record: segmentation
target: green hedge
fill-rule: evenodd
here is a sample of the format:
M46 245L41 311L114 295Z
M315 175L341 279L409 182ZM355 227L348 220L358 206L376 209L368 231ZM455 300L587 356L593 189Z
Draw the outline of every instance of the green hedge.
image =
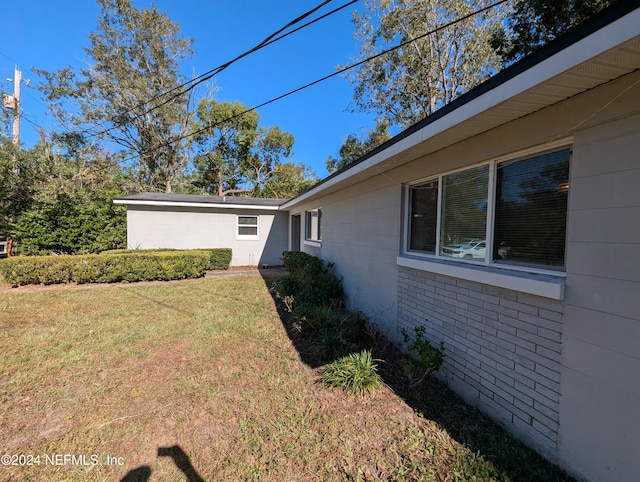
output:
M15 285L71 283L90 283L129 282L159 280L171 280L202 277L207 269L228 269L231 257L231 249L219 250L157 251L150 252L142 251L122 253L104 253L96 255L70 255L39 257L15 257L0 261L0 274L6 282Z
M206 270L227 270L230 264L232 256L232 250L228 248L197 249L191 250L181 250L170 248L154 248L152 249L120 249L104 251L100 254L137 254L148 253L171 252L200 252L200 251L209 253L210 259Z

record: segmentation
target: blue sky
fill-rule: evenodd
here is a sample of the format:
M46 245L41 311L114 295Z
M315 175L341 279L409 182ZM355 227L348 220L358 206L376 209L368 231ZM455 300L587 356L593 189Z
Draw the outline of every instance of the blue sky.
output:
M32 0L19 6L8 0L0 0L3 13L14 12L12 16L4 15L0 45L0 88L10 94L14 87L4 79L13 77L14 64L18 64L25 79L31 79L31 87L22 86L22 110L21 139L28 148L38 140L33 122L48 131L54 128L53 120L46 115L40 92L33 88L39 79L32 71L33 67L54 71L70 65L79 68L89 59L83 49L89 45L87 35L96 28L99 9L93 0ZM267 101L334 72L337 65L349 64L358 54L359 48L353 37L352 12L363 5L359 2L238 62L214 78L218 101L237 100L250 107ZM194 56L183 63L183 73L190 78L212 69L249 49L296 17L319 4L321 0L271 0L264 2L253 0L132 0L136 8L148 8L152 3L179 25L183 36L194 38ZM276 125L295 136L294 160L310 165L321 178L327 175L325 164L328 155L336 155L347 135L353 133L361 134L374 125L373 115L347 112L354 92L352 86L342 75L336 77L260 109L261 124L267 127ZM319 11L312 19L344 4L347 0L334 0ZM198 94L205 96L204 87Z

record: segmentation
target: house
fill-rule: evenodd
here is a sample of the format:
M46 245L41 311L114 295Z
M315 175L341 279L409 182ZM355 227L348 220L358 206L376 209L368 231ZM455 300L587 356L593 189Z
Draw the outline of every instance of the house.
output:
M400 329L424 325L431 340L444 343L446 356L440 375L464 399L492 416L519 438L580 478L596 481L636 481L640 479L640 177L640 12L636 2L622 2L596 19L509 68L382 146L376 151L281 206L291 214L292 245L334 263L352 303L395 337Z
M464 399L502 423L511 433L580 479L596 481L636 481L640 475L640 159L640 9L636 2L619 2L595 18L515 64L294 199L278 204L276 213L289 217L270 224L288 234L288 248L308 252L336 265L352 307L364 311L379 328L397 339L400 330L424 325L431 341L445 344L445 361L438 375ZM187 207L136 205L128 223L140 222L169 238L199 230L189 227ZM130 225L130 242L147 248L159 242ZM161 229L143 218L151 213L161 218L165 209L179 221L163 220Z
M278 209L284 200L220 196L186 195L167 193L142 193L115 199L113 203L127 205L127 246L132 249L171 248L186 249L209 248L232 248L231 266L249 266L281 265L281 253L288 247L288 214Z

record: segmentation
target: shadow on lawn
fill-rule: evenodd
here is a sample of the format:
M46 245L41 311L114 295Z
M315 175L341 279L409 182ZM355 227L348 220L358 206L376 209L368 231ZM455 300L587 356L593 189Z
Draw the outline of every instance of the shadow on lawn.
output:
M381 334L368 329L370 333L362 338L362 342L353 352L367 349L371 350L373 358L383 360L379 365L379 372L386 385L408 405L427 419L434 421L457 441L489 461L505 476L505 480L522 481L573 481L575 480L535 452L516 440L497 423L463 401L443 383L431 375L417 386L412 386L401 367L401 351ZM336 360L320 357L313 345L301 338L293 327L293 315L273 289L275 280L266 273L261 273L266 284L276 304L282 324L297 351L302 362L313 369L317 369Z
M205 482L192 465L188 456L178 444L171 447L158 447L157 453L158 457L170 457L176 465L186 477L187 482ZM149 466L145 465L128 472L120 482L147 482L150 478L152 471Z

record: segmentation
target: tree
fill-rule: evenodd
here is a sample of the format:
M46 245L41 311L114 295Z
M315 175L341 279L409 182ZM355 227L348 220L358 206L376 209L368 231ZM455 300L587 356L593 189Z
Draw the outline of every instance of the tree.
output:
M308 166L302 163L285 162L277 165L272 174L266 181L254 194L259 197L286 199L290 199L309 189L319 181L314 171Z
M65 191L57 193L55 197L38 202L33 208L23 212L11 226L11 234L17 241L20 253L27 255L45 255L50 253L71 254L98 253L105 250L125 248L126 244L126 207L112 205L114 195L105 191L102 198L90 197L76 189L69 192Z
M0 139L0 240L3 240L8 231L9 224L15 220L17 216L30 206L34 192L33 186L41 176L42 172L37 161L37 148L30 151L18 149L8 138Z
M8 140L12 138L12 127L13 113L13 109L5 108L0 107L0 142L4 143L7 139Z
M516 0L513 12L508 18L505 26L501 26L494 34L491 40L491 44L501 58L502 64L508 64L532 52L536 49L559 36L572 27L584 21L615 1L613 0Z
M187 160L184 142L172 141L186 133L187 123L188 94L177 95L173 100L164 104L167 97L161 95L178 87L184 80L179 71L179 61L191 55L192 39L181 38L178 26L154 7L144 10L135 9L129 0L96 0L102 9L97 29L88 36L92 47L85 49L91 60L89 66L75 73L71 66L53 73L42 70L35 70L46 78L40 87L51 105L51 109L66 130L79 132L116 144L123 159L134 155L137 161L136 170L139 189L161 189L171 191L173 182L180 173Z
M259 114L253 110L249 111L241 102L217 102L213 97L199 101L192 127L195 134L190 141L195 149L193 183L200 191L220 196L243 194L256 194L274 173L281 161L291 156L294 139L292 135L283 131L278 127L265 128L259 125Z
M268 128L260 127L258 131L257 139L255 148L249 157L245 174L246 180L252 186L250 191L255 193L257 191L277 174L281 175L286 172L286 168L282 168L281 159L285 159L290 158L293 154L292 149L295 141L292 135L282 130L277 126L273 126Z
M113 164L108 156L91 157L86 150L77 150L77 145L68 137L59 141L69 143L61 146L65 151L63 155L54 151L53 146L43 138L30 154L30 158L37 159L38 172L30 178L30 196L28 202L9 224L8 230L15 239L22 254L39 255L53 252L69 254L95 252L126 246L126 208L113 205L113 199L122 194L123 176L119 166Z
M359 61L372 57L402 43L411 41L407 45L367 61L349 77L355 88L354 103L359 110L374 113L381 119L387 120L391 126L407 127L422 119L487 78L499 68L498 57L489 44L489 37L496 31L501 20L501 7L492 8L479 15L470 15L475 11L490 4L490 0L365 0L366 9L361 13L354 14L355 34L361 45ZM437 28L468 15L466 19L442 29Z
M354 162L367 153L373 150L385 142L390 138L388 122L382 121L376 123L376 130L368 130L366 138L362 139L353 134L348 135L347 139L341 147L339 151L340 159L329 156L326 162L327 170L332 173Z

